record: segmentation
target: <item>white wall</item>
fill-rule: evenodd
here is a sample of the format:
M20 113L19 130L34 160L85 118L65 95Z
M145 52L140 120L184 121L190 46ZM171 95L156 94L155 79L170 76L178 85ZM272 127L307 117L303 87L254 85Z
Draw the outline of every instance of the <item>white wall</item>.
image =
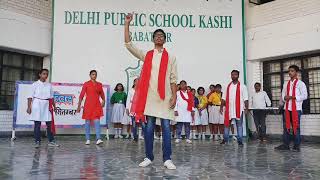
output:
M10 49L16 51L20 51L25 52L29 54L48 55L50 54L51 34L51 24L50 22L38 19L6 10L0 9L0 32L1 36L0 41L0 47Z
M253 91L253 85L256 81L263 82L262 65L262 60L268 60L277 59L305 54L309 54L312 52L320 52L320 0L276 0L276 1L257 6L250 4L246 1L247 50L248 66L248 82L249 92ZM301 125L303 135L320 135L320 115L303 115ZM282 123L280 116L268 116L267 121L268 134L281 134Z

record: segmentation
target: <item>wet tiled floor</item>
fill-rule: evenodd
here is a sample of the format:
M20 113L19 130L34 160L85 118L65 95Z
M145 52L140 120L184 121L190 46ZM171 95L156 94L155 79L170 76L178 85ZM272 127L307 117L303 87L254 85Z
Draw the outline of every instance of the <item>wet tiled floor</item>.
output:
M82 138L73 136L68 137L58 137L58 141L61 147L57 148L49 148L43 143L41 149L34 149L32 143L32 138L19 138L13 144L7 139L0 139L0 180L10 179L19 180L35 179L39 180L52 179L238 179L320 179L320 144L303 144L302 148L300 153L292 152L278 152L273 150L274 146L279 143L272 143L260 144L256 142L249 142L245 144L243 148L239 148L236 143L222 146L216 142L210 141L196 141L191 145L183 143L177 145L173 143L173 154L172 159L177 166L177 170L167 170L163 168L162 159L161 144L160 140L155 142L155 162L151 167L145 168L139 168L138 164L144 157L144 142L135 143L129 140L115 140L105 141L104 145L100 147L95 145L85 146Z

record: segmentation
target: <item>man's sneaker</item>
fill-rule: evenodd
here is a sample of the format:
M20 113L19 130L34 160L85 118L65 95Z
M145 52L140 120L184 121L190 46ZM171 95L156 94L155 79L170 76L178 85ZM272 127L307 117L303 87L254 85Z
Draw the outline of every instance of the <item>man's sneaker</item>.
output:
M282 144L282 145L275 147L275 150L286 151L286 150L290 150L290 147L286 145Z
M96 143L96 145L99 145L103 143L104 142L100 139L98 139Z
M37 141L37 143L36 141L34 146L36 149L40 148L40 142Z
M239 146L243 146L243 143L242 142L238 142L238 144Z
M224 145L228 143L224 140L221 140L223 141L219 144Z
M298 145L294 145L293 149L292 150L296 152L300 152L300 146Z
M176 168L176 167L171 160L168 160L164 162L164 167L170 170L175 170Z
M189 138L188 140L187 138L186 143L191 144L192 144L192 142Z
M144 161L139 164L139 167L146 167L152 164L152 161L150 159L146 158L145 157Z
M140 140L144 140L144 137L142 136L139 137Z
M49 142L48 145L50 147L59 147L59 145L57 143L53 142Z
M175 142L176 143L180 143L182 141L180 139L176 139Z
M90 145L90 140L87 140L85 144L86 145Z
M235 141L237 141L237 137L234 135L233 134L232 139Z

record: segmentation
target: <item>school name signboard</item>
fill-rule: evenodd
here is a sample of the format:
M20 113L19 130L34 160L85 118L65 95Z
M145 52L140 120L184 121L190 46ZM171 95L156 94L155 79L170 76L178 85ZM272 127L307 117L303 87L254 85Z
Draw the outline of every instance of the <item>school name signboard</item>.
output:
M88 79L88 74L91 69L98 69L98 79L104 83L114 85L118 82L122 82L126 86L130 87L134 78L138 76L142 66L126 49L124 45L124 24L127 13L134 13L133 20L130 25L131 40L137 46L146 51L153 48L152 37L153 31L160 28L166 32L166 47L169 53L177 57L179 78L187 81L191 86L207 86L212 83L220 83L224 85L230 80L230 70L235 69L243 70L244 53L243 12L243 0L223 1L214 0L210 1L202 0L75 0L71 1L59 0L53 0L53 6L54 16L53 20L52 67L52 81L67 82L82 82Z

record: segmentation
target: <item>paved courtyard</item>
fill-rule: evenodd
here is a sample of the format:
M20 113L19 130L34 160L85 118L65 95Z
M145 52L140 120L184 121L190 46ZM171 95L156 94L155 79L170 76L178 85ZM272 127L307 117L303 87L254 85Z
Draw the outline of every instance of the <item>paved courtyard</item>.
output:
M320 144L303 144L300 153L294 152L278 152L273 150L274 146L278 145L278 142L262 144L255 142L246 142L243 148L239 148L236 143L222 146L216 142L210 141L196 141L191 145L184 142L177 145L173 143L173 154L172 159L177 166L177 170L167 170L163 168L161 146L161 141L155 141L155 162L151 167L145 168L139 168L138 164L144 157L144 142L135 143L129 140L111 140L107 141L100 147L95 145L87 146L84 145L83 137L73 136L66 137L58 137L59 148L48 148L44 139L41 149L37 149L33 148L33 140L31 137L19 138L12 144L8 138L0 138L0 179L4 180L8 179L19 180L35 179L39 180L50 179L161 179L268 179L320 179Z

